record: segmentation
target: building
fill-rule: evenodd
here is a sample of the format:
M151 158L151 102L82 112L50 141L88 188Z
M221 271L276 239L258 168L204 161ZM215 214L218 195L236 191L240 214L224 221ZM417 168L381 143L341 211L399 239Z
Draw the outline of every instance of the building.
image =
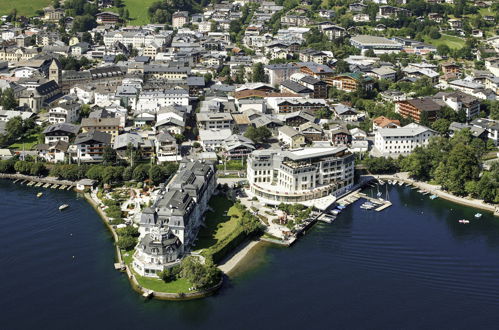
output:
M283 126L283 127L278 128L278 140L282 142L288 146L289 148L294 149L302 147L305 145L305 137L302 133L295 129L291 127L287 126Z
M373 79L368 76L364 77L359 73L345 73L343 74L337 75L332 78L332 85L338 89L348 92L353 92L357 90L357 89L361 87L365 90L372 90L374 83Z
M214 151L223 148L224 141L232 135L231 129L199 129L199 141L201 145L205 151Z
M345 192L352 187L354 176L354 156L344 147L330 147L326 148L308 148L286 151L275 149L254 151L248 159L247 166L247 178L250 186L248 193L255 196L264 203L276 205L282 203L298 203L332 195L337 195Z
M373 50L375 54L379 54L399 52L402 50L403 46L401 43L382 37L373 36L367 35L358 35L350 38L350 43L355 47L361 50L362 53L364 53L368 50Z
M412 118L415 122L420 122L422 116L425 116L429 122L434 122L437 118L438 112L441 110L442 106L441 104L436 102L433 98L428 97L422 98L412 99L404 101L399 101L395 103L395 112L400 114L406 118ZM426 113L425 115L422 113Z
M58 124L50 125L43 131L44 139L44 143L47 144L53 143L59 141L70 142L78 133L80 128L79 126L67 123L60 123Z
M96 15L96 22L99 24L116 24L119 22L119 18L120 18L119 14L111 12L101 12Z
M99 131L94 130L81 133L76 137L73 144L74 144L76 148L76 157L73 159L78 162L91 163L102 162L105 147L111 145L112 135Z
M328 87L327 83L321 80L309 75L299 72L291 75L290 80L294 81L312 90L313 92L311 96L313 98L320 99L324 99L328 97Z
M175 30L176 29L183 27L186 24L188 23L189 13L186 11L178 11L172 14L172 26Z
M453 92L443 92L437 93L434 97L437 99L441 97L441 99L448 107L452 108L455 112L464 111L466 115L467 120L470 120L476 117L480 114L480 107L481 103L479 99L471 95L459 91Z
M156 156L160 164L167 161L176 161L180 159L178 145L175 138L167 131L162 131L156 135L156 141L155 145L156 151Z
M378 117L373 119L372 124L373 122L373 131L384 128L397 128L401 126L401 124L399 120L390 119L384 116L380 116Z
M233 116L229 113L219 113L205 112L201 112L196 114L196 120L199 128L207 130L216 129L232 129L234 123Z
M499 121L490 119L482 118L477 118L471 122L471 126L472 125L479 128L485 129L487 132L487 137L493 141L496 146L499 145Z
M79 118L80 114L81 104L74 102L68 101L70 102L61 102L56 106L50 109L49 110L49 123L53 124L58 123L72 123L76 122Z
M109 134L111 137L111 142L114 142L114 140L119 134L123 127L122 126L120 118L83 118L81 122L81 128L83 133L85 133L93 131L97 131Z
M393 128L380 128L375 133L374 147L384 156L392 156L405 155L410 153L417 147L427 146L431 137L436 136L438 133L424 126L413 123L403 127Z
M140 238L133 257L133 269L142 276L157 277L157 273L178 263L185 253L189 251L192 244L203 221L203 216L208 208L208 203L216 188L216 182L215 167L212 162L196 161L186 159L181 161L178 171L166 187L162 188L152 206L144 209L140 217L139 226Z

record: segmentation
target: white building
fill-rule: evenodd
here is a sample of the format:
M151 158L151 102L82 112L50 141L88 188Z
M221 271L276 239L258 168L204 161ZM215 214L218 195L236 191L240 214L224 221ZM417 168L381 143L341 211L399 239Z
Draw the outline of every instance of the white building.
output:
M157 91L153 91L141 92L138 98L134 109L136 113L145 112L157 112L159 108L166 107L170 105L176 105L189 106L189 94L187 90L181 89L167 89L169 90Z
M219 149L223 147L224 140L230 137L232 133L231 129L199 129L199 141L203 148L207 151L211 151Z
M424 126L412 123L403 127L395 128L380 128L375 133L374 147L384 156L392 156L405 155L410 153L417 147L427 146L431 137L432 137L438 134L436 132Z
M276 149L258 150L253 152L248 159L247 168L247 177L250 187L248 192L265 203L274 205L282 203L298 203L333 195L337 195L345 192L352 187L354 179L354 156L344 147L325 147L321 148L308 148L285 151Z
M79 113L82 106L78 103L62 103L57 106L50 109L49 112L49 123L53 124L60 123L72 123L77 121L79 117Z

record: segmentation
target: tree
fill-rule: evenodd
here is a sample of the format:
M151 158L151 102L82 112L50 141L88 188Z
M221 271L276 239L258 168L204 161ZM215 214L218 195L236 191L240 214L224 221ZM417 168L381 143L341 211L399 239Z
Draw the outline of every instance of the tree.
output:
M206 262L203 266L197 257L190 256L183 259L180 266L180 277L187 279L191 283L197 288L202 288L210 286L216 284L220 279L221 274L217 267L215 266L210 258L206 258Z
M137 243L137 239L133 237L129 236L123 236L118 238L117 246L121 249L126 250L128 251L133 249Z
M263 126L256 128L252 126L250 126L246 131L244 135L246 137L250 139L255 143L260 143L265 141L272 136L270 131L267 127Z
M437 53L442 56L448 56L450 52L450 48L445 44L441 44L437 46Z
M18 103L14 95L14 92L12 88L8 88L1 94L0 103L4 110L9 110L14 108L18 106Z
M428 112L426 111L422 111L420 117L419 123L424 126L428 127L430 126L430 122L428 116Z
M166 177L165 173L162 167L158 165L152 165L149 170L149 177L154 184L157 185L165 181Z
M23 119L19 116L18 116L11 118L7 123L5 129L6 127L6 132L9 139L14 139L21 138L22 136L25 132L23 123Z
M376 57L376 55L373 49L368 49L365 53L364 55L368 57Z
M133 180L134 180L138 182L142 182L144 181L148 178L149 174L149 166L145 164L141 164L137 166L134 168L132 175Z
M256 63L253 65L252 80L254 82L267 82L267 77L266 77L263 64L259 62L260 63Z
M117 154L115 150L109 145L106 145L103 151L103 161L104 165L112 165L116 163L117 158Z
M181 270L179 266L177 265L174 266L169 268L164 269L163 271L158 273L159 278L160 278L167 283L176 280Z
M349 66L349 65L346 61L342 60L338 60L335 64L335 72L338 73L345 73L350 71Z
M450 123L450 121L446 119L440 118L442 119L437 119L431 126L432 129L438 132L442 135L443 135L447 134L449 129Z

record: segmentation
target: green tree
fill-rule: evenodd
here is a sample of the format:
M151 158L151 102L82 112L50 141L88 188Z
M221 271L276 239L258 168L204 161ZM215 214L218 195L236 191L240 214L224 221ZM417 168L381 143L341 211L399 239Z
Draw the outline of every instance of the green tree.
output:
M443 119L437 119L431 126L432 129L438 132L442 135L444 135L448 133L449 128L450 124L451 124L449 120L445 119L441 118Z
M133 249L136 245L137 243L137 239L133 237L129 236L122 236L118 238L117 246L121 249L126 250L128 251Z
M106 145L103 152L103 161L104 165L112 165L116 163L117 158L117 154L115 150L110 145Z
M252 80L254 82L267 82L267 78L264 71L264 67L262 63L258 62L260 63L256 63L253 65Z
M2 92L0 100L0 105L2 106L4 110L8 110L13 109L18 106L18 103L14 95L14 92L12 88L9 88Z

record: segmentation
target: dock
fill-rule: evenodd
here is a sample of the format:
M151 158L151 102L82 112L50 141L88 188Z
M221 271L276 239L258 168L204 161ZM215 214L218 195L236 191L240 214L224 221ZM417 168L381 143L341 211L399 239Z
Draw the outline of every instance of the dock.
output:
M0 179L10 179L13 183L17 183L22 185L25 184L30 187L37 187L57 189L64 190L71 190L76 187L76 183L72 181L66 180L62 180L55 177L42 177L32 176L20 174L14 174L0 173Z
M121 263L115 263L114 266L116 270L124 271L125 269L125 265L122 261Z

